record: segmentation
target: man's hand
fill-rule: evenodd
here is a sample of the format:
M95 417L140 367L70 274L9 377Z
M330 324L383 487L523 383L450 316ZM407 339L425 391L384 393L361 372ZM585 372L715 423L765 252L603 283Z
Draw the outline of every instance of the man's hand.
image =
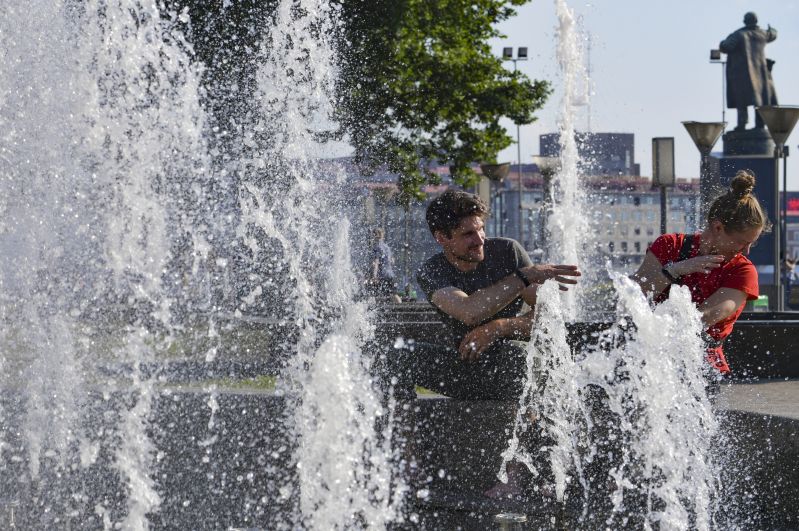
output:
M465 361L472 362L476 361L479 357L493 342L501 337L496 320L478 327L470 331L463 339L459 347L460 359Z
M679 277L695 273L708 273L721 266L724 260L724 256L720 255L704 255L677 262L670 263L666 268L672 276Z
M577 280L570 277L580 277L581 273L576 265L564 265L540 264L538 265L533 265L520 268L521 271L531 283L538 284L542 284L547 280L553 279L560 284L560 289L564 291L568 289L564 284L577 284Z

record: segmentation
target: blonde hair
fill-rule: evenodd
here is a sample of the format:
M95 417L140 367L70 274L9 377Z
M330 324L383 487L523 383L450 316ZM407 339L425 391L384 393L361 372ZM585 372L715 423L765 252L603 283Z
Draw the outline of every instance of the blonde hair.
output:
M758 228L766 232L770 232L771 224L764 210L753 193L756 181L754 173L750 170L739 170L732 180L729 190L713 202L708 212L707 219L709 223L715 220L720 221L727 232L742 232L753 229Z

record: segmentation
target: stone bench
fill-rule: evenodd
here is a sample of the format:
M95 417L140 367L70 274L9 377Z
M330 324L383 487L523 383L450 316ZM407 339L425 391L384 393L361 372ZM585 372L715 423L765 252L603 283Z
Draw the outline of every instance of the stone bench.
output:
M799 348L796 343L799 333L799 312L754 312L742 314L724 347L734 378L742 380L780 378L799 378ZM396 337L434 343L443 325L434 309L428 303L393 304L382 308L378 314L377 334L389 341ZM575 345L590 339L590 335L610 326L609 322L575 323L569 325L570 343Z

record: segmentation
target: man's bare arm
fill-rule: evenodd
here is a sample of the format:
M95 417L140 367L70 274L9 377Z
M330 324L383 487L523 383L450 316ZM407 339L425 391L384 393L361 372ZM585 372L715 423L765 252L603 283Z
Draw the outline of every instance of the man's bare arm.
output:
M517 275L512 274L492 285L468 295L463 291L454 287L441 288L432 294L431 302L444 312L470 327L480 324L494 315L516 299L525 286L522 280Z
M475 326L489 319L513 301L525 288L525 284L517 274L511 274L494 284L469 295L457 288L453 287L442 288L432 294L431 302L440 309L449 315L469 326ZM581 276L576 266L543 264L527 266L519 269L532 284L539 284L549 279L554 279L562 285L567 284L577 284L573 277Z
M520 316L493 320L470 331L464 338L459 346L459 352L462 360L475 361L493 342L504 338L523 341L529 340L536 310L532 309L528 312Z

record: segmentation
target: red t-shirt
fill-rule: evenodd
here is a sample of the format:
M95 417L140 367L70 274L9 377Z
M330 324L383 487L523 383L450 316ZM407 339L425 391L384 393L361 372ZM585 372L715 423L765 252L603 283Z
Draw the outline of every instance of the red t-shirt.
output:
M749 300L757 299L759 292L757 269L748 258L739 253L731 259L709 273L695 273L681 277L679 282L690 289L692 300L697 306L701 304L720 288L731 288L744 292ZM648 249L664 265L679 260L680 251L685 239L686 234L666 234L657 238ZM731 333L735 322L743 310L743 304L733 314L708 329L707 332L714 340L721 341ZM730 371L721 346L708 349L708 359L722 374ZM699 253L701 234L695 234L688 258L696 257ZM660 302L668 298L669 287L654 300Z

